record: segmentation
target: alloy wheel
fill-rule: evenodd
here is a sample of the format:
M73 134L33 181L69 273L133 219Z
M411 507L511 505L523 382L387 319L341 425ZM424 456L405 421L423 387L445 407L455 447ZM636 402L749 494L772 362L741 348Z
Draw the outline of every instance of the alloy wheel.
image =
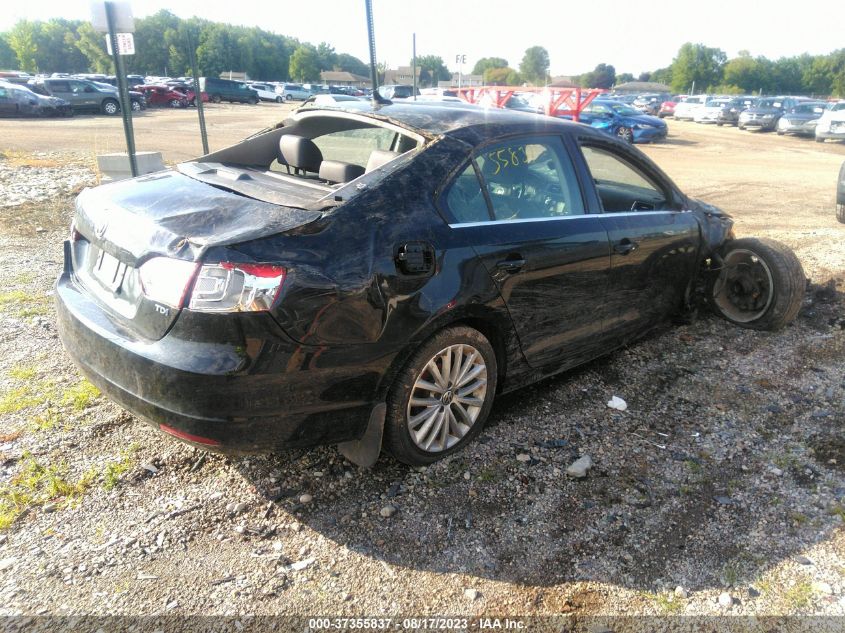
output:
M479 417L487 395L487 366L481 353L470 344L454 344L440 351L431 358L417 377L411 391L406 413L406 420L411 438L417 447L426 452L441 452L455 445L468 433Z

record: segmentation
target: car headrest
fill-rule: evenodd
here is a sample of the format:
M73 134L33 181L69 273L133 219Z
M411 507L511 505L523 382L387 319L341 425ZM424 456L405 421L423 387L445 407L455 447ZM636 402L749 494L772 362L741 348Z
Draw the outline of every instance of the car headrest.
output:
M325 160L320 164L319 175L319 179L324 180L330 183L346 183L362 175L365 171L363 167L355 164L331 160Z
M288 134L280 136L279 145L280 163L287 164L295 168L310 172L318 172L322 161L322 154L320 150L312 140L304 137Z
M365 172L368 173L382 166L400 155L400 153L386 150L373 150L370 155L367 164Z

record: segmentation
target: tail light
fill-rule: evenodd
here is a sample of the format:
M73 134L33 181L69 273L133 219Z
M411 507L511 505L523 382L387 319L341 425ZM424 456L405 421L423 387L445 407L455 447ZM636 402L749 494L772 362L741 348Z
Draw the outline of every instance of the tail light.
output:
M182 308L186 293L199 265L197 263L163 257L155 257L142 264L139 269L139 273L142 289L145 296L154 301L176 308Z
M287 272L282 266L267 264L245 264L225 262L214 264L206 264L201 267L192 294L189 306L192 310L211 312L263 311L270 309L280 294Z

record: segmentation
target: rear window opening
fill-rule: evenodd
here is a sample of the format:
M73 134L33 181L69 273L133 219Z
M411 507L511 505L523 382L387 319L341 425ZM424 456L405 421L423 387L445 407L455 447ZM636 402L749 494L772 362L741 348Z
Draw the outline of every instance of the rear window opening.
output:
M189 176L262 201L291 206L314 207L320 201L327 200L335 203L353 197L358 189L346 185L383 167L405 153L422 146L424 139L391 124L377 125L347 113L310 112L299 120L285 122L285 126L261 133L233 146L179 166L179 171Z

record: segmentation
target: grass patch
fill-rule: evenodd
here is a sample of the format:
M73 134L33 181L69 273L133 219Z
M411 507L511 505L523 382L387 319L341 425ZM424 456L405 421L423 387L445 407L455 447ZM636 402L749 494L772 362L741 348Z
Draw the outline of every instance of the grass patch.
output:
M11 368L8 372L9 377L18 380L25 380L27 381L32 379L36 376L37 370L35 367L29 366L16 365L15 367Z
M684 609L684 605L680 598L674 596L674 594L661 593L654 596L655 605L665 614L680 614Z
M27 167L50 168L55 168L63 166L63 163L52 158L40 157L27 152L15 150L4 150L0 156L7 161L11 165L15 167Z
M108 462L103 469L102 474L102 486L107 491L114 489L120 481L121 476L133 467L135 455L139 448L139 444L133 443L126 449L121 451L119 461L115 462Z
M84 379L75 385L64 390L60 397L60 404L63 406L70 406L76 411L81 411L89 407L100 395L100 391L92 384L88 380Z
M37 383L34 385L26 385L14 388L4 393L0 400L0 415L17 412L26 409L38 406L47 402L52 395L52 391L42 391Z
M6 484L0 486L0 530L8 528L22 514L32 507L53 500L61 499L65 504L71 504L81 497L97 476L96 471L88 471L77 481L69 481L65 464L53 465L42 465L29 452L23 454L21 470Z
M477 479L483 482L490 482L497 481L501 477L501 473L497 470L492 468L482 468L479 472Z
M26 318L34 316L49 314L51 309L50 298L40 295L35 295L19 290L6 291L0 294L0 312L8 313L19 318Z
M29 422L33 431L46 431L51 430L58 426L61 421L61 417L58 412L51 408L47 410L44 414L37 416Z
M808 581L800 581L783 593L782 603L784 607L790 610L805 610L811 605L814 594L812 586Z

